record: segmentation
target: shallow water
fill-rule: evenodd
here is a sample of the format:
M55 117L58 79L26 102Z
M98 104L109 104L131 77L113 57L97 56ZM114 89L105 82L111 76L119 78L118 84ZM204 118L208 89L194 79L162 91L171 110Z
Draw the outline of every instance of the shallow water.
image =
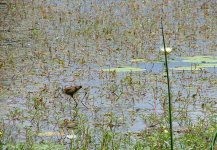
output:
M15 135L19 131L24 132L24 127L35 126L34 122L40 121L40 131L58 130L58 120L71 117L69 113L72 107L68 102L68 96L61 93L64 87L72 85L81 85L85 87L77 93L76 98L84 101L89 110L79 104L79 113L87 115L88 125L93 128L95 123L106 118L104 114L112 112L123 122L116 130L123 132L128 131L142 131L152 123L143 120L142 116L155 113L159 115L165 113L163 102L166 98L167 87L164 69L163 56L159 53L162 42L160 27L160 11L159 2L136 2L114 1L104 2L100 1L90 2L85 1L68 3L68 1L52 1L46 2L38 0L33 2L25 1L11 2L6 11L5 6L0 7L1 15L0 38L1 69L0 86L1 91L0 102L0 108L1 119L10 126L15 125L11 120L16 120L16 126L12 129ZM202 9L202 2L189 2L183 3L178 1L170 2L164 6L165 13L164 18L166 45L175 49L169 57L177 61L169 61L169 67L174 68L180 66L191 66L192 63L182 62L182 56L212 55L216 57L216 22L214 18L215 12L212 2L208 3L209 9ZM200 106L204 103L213 103L211 109L216 108L216 78L215 68L207 68L198 72L169 70L173 95L174 114L180 115L176 110L185 108L193 112L186 114L196 122L197 115L203 118L203 114L212 112L204 112ZM122 66L129 66L141 68L147 70L142 72L129 72L115 73L103 72L102 69L112 67L119 67ZM41 117L34 119L34 99L42 99L46 106L45 110L41 111ZM131 63L132 58L145 58L148 62ZM24 133L16 136L24 138ZM180 90L181 96L177 96ZM15 112L14 116L10 116L13 112ZM133 111L136 115L132 117ZM198 94L193 98L194 93Z

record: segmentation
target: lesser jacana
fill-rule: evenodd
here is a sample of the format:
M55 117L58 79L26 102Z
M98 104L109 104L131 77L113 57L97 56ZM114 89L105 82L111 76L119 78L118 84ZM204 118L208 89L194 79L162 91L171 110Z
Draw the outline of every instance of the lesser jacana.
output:
M72 86L70 87L66 87L64 90L65 94L70 95L72 98L73 96L78 90L82 88L82 86Z
M82 86L70 86L72 87L68 87L64 88L64 93L71 96L72 97L76 104L75 108L76 106L77 108L78 103L77 102L73 96L78 90L82 88Z

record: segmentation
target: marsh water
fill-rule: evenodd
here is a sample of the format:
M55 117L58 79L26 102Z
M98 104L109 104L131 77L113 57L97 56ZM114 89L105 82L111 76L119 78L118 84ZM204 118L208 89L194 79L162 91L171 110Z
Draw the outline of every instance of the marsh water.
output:
M0 23L0 113L1 121L4 125L5 134L13 141L25 141L26 129L31 127L31 130L39 132L56 132L60 130L59 123L65 119L76 119L77 116L71 116L70 112L75 112L86 119L85 125L97 131L100 126L107 126L113 119L114 132L139 132L154 124L160 124L152 120L152 116L163 117L167 112L168 105L167 98L167 80L165 72L164 57L160 51L163 46L160 24L162 16L165 33L166 46L174 49L168 56L169 61L174 121L175 131L186 126L189 122L197 124L198 120L206 121L207 117L216 116L217 78L215 65L217 53L216 48L217 23L216 16L216 1L207 2L171 1L163 3L159 1L100 1L71 1L37 0L33 1L19 0L0 3L1 18ZM72 85L80 85L84 87L74 96L78 101L82 101L88 108L84 107L80 102L76 109L72 99L63 93L63 88ZM130 67L144 69L141 71L118 71L122 67ZM117 71L106 71L102 69L117 68ZM201 64L206 64L207 66L194 69ZM51 140L56 141L57 137L51 137ZM193 58L201 56L196 62ZM203 61L205 55L208 59ZM188 118L187 122L182 118ZM64 136L59 139L65 140ZM183 61L188 57L188 61Z

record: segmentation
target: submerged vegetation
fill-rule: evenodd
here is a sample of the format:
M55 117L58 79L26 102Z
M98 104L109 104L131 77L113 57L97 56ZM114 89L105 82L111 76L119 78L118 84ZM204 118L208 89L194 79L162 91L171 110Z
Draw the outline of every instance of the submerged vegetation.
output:
M81 0L75 1L35 0L31 1L21 0L8 0L0 3L0 116L0 149L59 149L135 149L139 150L170 149L170 131L168 121L168 101L164 59L161 50L163 45L160 26L161 10L164 9L163 20L166 43L166 46L171 47L173 51L168 52L168 62L170 77L173 124L174 149L216 149L217 112L216 93L217 88L216 59L217 55L216 48L216 34L215 1L182 2L176 1L155 2L147 1L85 1ZM73 96L73 100L63 93L67 86L83 85ZM74 102L79 103L76 108Z

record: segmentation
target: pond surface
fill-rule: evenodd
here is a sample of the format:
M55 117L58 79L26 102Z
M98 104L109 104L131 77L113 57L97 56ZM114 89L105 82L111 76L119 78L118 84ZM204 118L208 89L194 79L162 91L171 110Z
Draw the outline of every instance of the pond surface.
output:
M4 124L5 134L10 135L11 141L25 141L25 130L30 127L35 132L57 132L61 130L60 124L66 119L76 120L80 115L85 118L84 125L88 126L98 133L99 127L108 126L111 122L114 126L114 132L139 132L146 129L152 125L161 123L151 120L152 116L164 117L166 121L167 105L167 80L165 72L164 57L159 49L163 46L160 26L161 8L161 2L149 2L139 1L135 2L119 1L47 1L39 0L30 2L25 0L0 3L1 20L0 25L0 112L1 120ZM216 109L217 105L216 101L217 81L215 55L217 58L216 45L216 37L217 33L216 22L216 8L212 2L183 2L179 1L173 2L169 1L163 5L164 10L163 19L167 47L172 47L173 51L168 55L169 63L174 115L174 128L177 130L186 126L183 116L193 123L198 123L198 118L206 120L207 116L213 116L217 115ZM76 99L82 101L88 109L80 103L78 108L74 108L74 101L62 92L63 88L72 85L80 85L84 87L75 95ZM205 61L185 61L186 57L205 56L211 58ZM138 68L142 70L106 71L102 69L125 67ZM65 138L52 137L51 140L55 141L59 139L65 140ZM41 137L35 140L41 141Z

